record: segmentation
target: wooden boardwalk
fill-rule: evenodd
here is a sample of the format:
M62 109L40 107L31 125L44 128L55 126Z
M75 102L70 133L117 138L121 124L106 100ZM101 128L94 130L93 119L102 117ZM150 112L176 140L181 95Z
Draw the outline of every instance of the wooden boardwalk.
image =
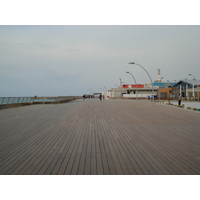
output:
M91 175L157 175L175 175L179 174L183 175L187 174L200 175L200 113L157 104L153 107L149 101L117 100L109 100L99 101L99 99L87 99L85 100L77 100L69 103L54 105L36 105L0 110L0 174L27 175Z

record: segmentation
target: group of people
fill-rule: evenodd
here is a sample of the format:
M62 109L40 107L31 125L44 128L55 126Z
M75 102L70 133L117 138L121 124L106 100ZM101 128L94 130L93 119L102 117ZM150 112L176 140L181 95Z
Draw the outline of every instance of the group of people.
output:
M100 101L103 99L105 99L104 95L100 94L99 97ZM82 97L84 101L86 98L86 96L84 95ZM90 97L89 96L89 98L90 98Z
M182 98L182 94L179 94L178 103L179 107L181 104ZM102 98L105 99L104 95L100 94L99 97L100 101L102 101ZM83 100L85 100L86 96L84 94L83 96Z
M92 95L83 95L82 97L84 101L86 98L90 98L88 99L93 98L95 97Z

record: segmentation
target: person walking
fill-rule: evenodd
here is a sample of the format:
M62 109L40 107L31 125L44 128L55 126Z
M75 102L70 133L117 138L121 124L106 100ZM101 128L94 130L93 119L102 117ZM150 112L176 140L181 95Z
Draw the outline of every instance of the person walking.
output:
M102 100L102 96L101 93L99 97L100 101Z
M182 94L179 94L178 103L179 107L181 104L182 98Z

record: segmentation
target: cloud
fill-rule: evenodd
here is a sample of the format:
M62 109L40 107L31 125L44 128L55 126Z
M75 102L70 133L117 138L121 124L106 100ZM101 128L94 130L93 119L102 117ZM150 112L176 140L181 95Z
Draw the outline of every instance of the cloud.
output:
M0 95L4 95L20 94L23 89L23 94L36 95L61 95L65 93L80 95L84 93L88 93L91 87L94 92L99 92L101 87L111 88L119 84L119 77L124 82L129 83L133 80L124 72L129 71L133 73L138 83L149 83L149 78L142 69L136 66L128 65L129 62L134 61L142 65L151 75L153 80L157 79L157 70L161 68L161 75L165 78L162 80L178 80L186 77L188 73L194 74L198 77L200 77L198 68L199 60L198 52L200 51L199 40L200 29L199 26L0 26L0 80L1 78Z

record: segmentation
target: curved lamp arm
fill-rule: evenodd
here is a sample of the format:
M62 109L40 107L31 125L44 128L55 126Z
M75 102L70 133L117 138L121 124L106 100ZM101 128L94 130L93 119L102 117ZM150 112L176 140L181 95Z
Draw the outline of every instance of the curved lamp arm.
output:
M152 94L153 92L152 99L153 100L152 103L154 107L154 92L153 83L151 78L149 74L146 70L145 68L138 64L134 62L130 62L129 64L134 64L139 66L146 72L150 79L152 86Z

